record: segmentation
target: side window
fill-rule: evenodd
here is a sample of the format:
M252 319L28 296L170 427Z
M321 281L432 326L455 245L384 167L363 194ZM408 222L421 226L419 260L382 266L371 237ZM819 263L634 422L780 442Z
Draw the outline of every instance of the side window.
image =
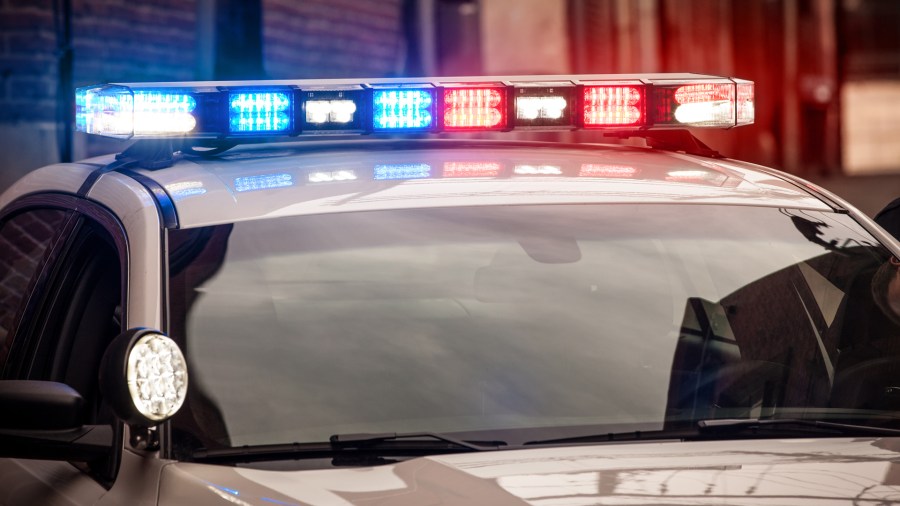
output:
M49 252L53 239L60 230L67 213L66 211L52 209L25 210L0 222L0 372L4 370L16 329L17 321Z
M83 397L90 414L100 416L101 401L97 381L97 373L102 356L109 342L121 331L123 286L122 267L116 243L103 226L85 217L81 219L68 241L49 281L43 309L36 317L35 342L27 374L29 378L63 382L76 389Z

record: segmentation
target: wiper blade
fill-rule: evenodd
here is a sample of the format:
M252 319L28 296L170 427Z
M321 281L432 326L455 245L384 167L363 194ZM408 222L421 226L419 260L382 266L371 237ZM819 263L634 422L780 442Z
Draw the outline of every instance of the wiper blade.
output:
M359 447L392 441L407 440L422 440L426 443L429 439L435 442L441 442L461 448L466 448L473 451L482 451L494 449L507 444L503 441L464 441L441 434L429 432L420 432L418 433L376 433L344 434L332 435L329 439L332 445L347 447Z
M820 429L846 435L900 436L900 430L880 427L829 422L817 420L797 419L711 419L699 421L697 425L700 433L709 434L720 432L739 432L749 429L756 429L766 427L775 427L788 428L792 427Z
M728 437L767 436L776 436L782 433L773 433L776 429L797 431L798 428L805 434L826 434L852 436L875 436L896 437L900 436L900 430L880 427L800 419L757 419L712 419L698 421L694 428L690 427L666 430L614 432L562 438L530 441L523 445L539 445L593 443L609 443L643 441L689 441L719 439Z
M535 445L569 444L590 443L606 443L629 442L644 440L651 441L659 441L663 440L682 441L686 439L697 435L697 429L677 429L673 430L631 431L602 433L579 436L561 438L537 440L530 441L523 443L524 446Z
M292 443L244 446L218 449L198 449L191 455L194 462L215 463L246 463L285 460L314 459L330 458L351 461L374 461L383 457L409 457L496 450L505 445L503 441L474 442L458 440L454 438L435 433L386 433L382 434L340 434L331 436L327 442Z

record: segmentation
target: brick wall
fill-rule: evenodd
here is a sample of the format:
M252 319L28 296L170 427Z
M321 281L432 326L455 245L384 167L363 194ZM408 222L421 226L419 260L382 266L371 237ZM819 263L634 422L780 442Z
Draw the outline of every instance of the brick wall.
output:
M403 33L401 26L401 0L396 0L263 0L263 48L264 66L270 78L380 77L395 75L400 71L404 53Z
M190 80L195 78L197 9L195 0L154 0L150 2L138 2L126 0L73 0L73 15L72 28L75 57L75 86L100 82L115 81Z
M29 121L51 121L55 116L56 61L54 54L56 43L53 27L53 17L49 1L7 0L0 6L0 33L2 37L2 52L0 56L0 121L6 122Z

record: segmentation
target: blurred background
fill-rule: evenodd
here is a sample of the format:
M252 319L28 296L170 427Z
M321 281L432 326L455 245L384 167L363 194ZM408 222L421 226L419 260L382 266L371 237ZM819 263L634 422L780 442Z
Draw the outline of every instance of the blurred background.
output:
M900 0L140 0L0 0L0 191L29 170L45 165L123 149L119 141L95 140L73 132L74 87L107 82L276 78L389 77L436 75L691 72L741 77L756 82L756 124L731 131L698 132L702 140L727 156L772 166L806 177L842 195L870 215L900 195Z

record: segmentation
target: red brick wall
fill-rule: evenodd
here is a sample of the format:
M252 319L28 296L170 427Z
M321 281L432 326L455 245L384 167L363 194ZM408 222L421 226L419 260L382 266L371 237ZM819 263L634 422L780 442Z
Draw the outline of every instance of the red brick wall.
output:
M73 0L73 15L72 28L75 57L75 83L79 85L110 81L190 80L195 78L197 9L195 0L162 0L144 1L122 0Z
M0 121L13 122L24 119L33 120L51 120L55 114L56 63L54 53L56 45L50 1L18 0L6 0L0 7L0 38L2 45L0 56Z
M379 77L396 75L403 56L403 35L401 25L401 0L263 0L263 53L265 68L271 78Z

